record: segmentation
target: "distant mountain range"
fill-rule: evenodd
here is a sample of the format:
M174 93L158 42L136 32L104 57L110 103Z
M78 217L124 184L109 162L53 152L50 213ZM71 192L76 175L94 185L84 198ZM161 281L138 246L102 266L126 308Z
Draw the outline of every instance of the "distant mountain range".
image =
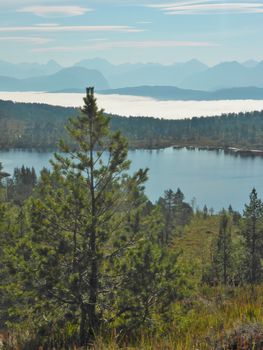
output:
M16 64L7 62L2 60L0 60L0 76L6 76L15 78L20 79L35 77L46 75L54 74L55 73L62 69L63 67L53 60L48 61L46 64L32 63L20 63Z
M3 91L54 91L62 90L66 88L71 89L81 89L83 92L88 85L94 86L98 89L105 89L109 88L108 82L100 72L80 67L71 67L62 69L58 72L51 75L27 78L25 79L18 79L4 76L0 76L0 90Z
M86 68L99 70L105 77L112 88L133 87L145 85L164 86L174 86L185 89L204 90L214 90L237 87L248 87L252 86L259 87L263 87L263 61L259 62L252 60L247 61L243 63L239 63L235 61L231 62L224 62L214 66L210 67L197 60L192 60L185 63L178 63L171 65L164 65L151 63L145 64L128 64L114 65L105 60L97 58L78 62L75 66L82 66Z
M140 64L142 63L134 64L126 64L114 65L102 59L95 59L91 60L86 60L76 63L76 66L79 66L91 69L97 69L105 76L112 88L118 88L130 86L149 85L166 85L179 86L181 82L182 82L194 75L204 72L208 67L197 60L192 60L185 63L178 63L171 65L163 65L154 63Z
M131 87L115 89L111 89L99 91L100 94L110 94L129 95L134 96L149 97L160 100L194 100L198 101L207 100L228 100L226 99L235 100L250 99L259 100L263 100L263 88L252 87L236 88L224 89L213 91L206 91L185 89L181 89L176 87L168 86L141 86L137 87Z
M222 63L210 68L206 69L205 71L193 74L191 76L180 83L179 86L183 88L199 89L204 90L213 90L226 88L239 87L248 87L250 86L263 87L263 61L252 67L247 67L237 62L228 62Z
M93 85L97 90L115 89L115 93L129 90L129 94L134 94L132 87L143 96L149 96L167 99L171 96L184 96L180 99L198 99L206 95L204 91L215 91L217 96L227 93L226 98L234 98L230 96L243 96L243 98L261 98L261 91L255 88L263 88L263 61L259 62L251 60L241 63L235 62L225 62L209 67L196 59L183 63L177 63L170 65L164 65L153 63L128 63L116 65L100 58L81 60L73 66L66 68L61 66L55 61L50 61L46 64L29 63L13 64L0 60L0 90L23 91L83 91L86 86ZM130 89L121 91L119 89L127 87ZM243 88L238 91L232 88ZM191 90L187 92L178 89Z

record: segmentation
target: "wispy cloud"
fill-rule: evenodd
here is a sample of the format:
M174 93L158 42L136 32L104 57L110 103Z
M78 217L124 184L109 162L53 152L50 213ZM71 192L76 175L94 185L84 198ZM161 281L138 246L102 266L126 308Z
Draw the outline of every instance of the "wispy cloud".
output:
M152 22L150 21L138 21L137 24L143 24L147 25L148 24L152 24Z
M105 50L117 48L134 48L138 49L161 48L187 47L213 47L218 46L217 44L208 42L188 41L158 41L151 40L147 41L126 41L100 42L78 46L58 46L50 47L38 48L31 50L34 52L71 52L76 51L81 52L79 51L100 50Z
M60 25L57 23L39 23L37 24L36 25L36 26L45 27L55 27Z
M41 45L46 44L53 41L53 39L39 37L17 36L3 36L5 37L0 37L0 42L8 42L23 43L27 43Z
M148 7L154 8L162 10L165 14L170 15L182 15L205 14L233 14L263 13L263 3L257 2L241 2L243 1L236 2L234 1L224 2L217 0L191 0L189 1L181 1L173 3L146 5Z
M46 26L24 26L4 27L0 27L0 32L119 32L128 33L141 32L145 30L135 28L128 26L107 25L89 26L63 26L53 25L50 25Z
M78 6L27 6L29 7L24 7L16 11L20 12L31 13L32 13L38 16L43 17L49 17L78 16L82 15L90 11L92 11L92 9L82 7Z
M107 41L107 39L105 38L93 38L91 39L86 40L89 42L98 42Z

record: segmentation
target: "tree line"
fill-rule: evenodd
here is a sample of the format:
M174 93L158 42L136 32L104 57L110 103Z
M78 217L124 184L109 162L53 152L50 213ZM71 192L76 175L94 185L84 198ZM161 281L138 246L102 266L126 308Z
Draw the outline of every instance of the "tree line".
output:
M263 134L263 110L258 112L231 114L225 114L215 117L205 117L177 120L169 120L145 117L122 117L111 114L110 127L112 131L120 130L129 142L129 147L134 148L159 148L173 145L184 146L236 147L263 150L262 138ZM57 149L60 138L65 139L71 146L75 141L71 139L65 129L65 126L70 116L75 118L78 113L78 109L46 105L44 104L14 103L10 101L0 101L0 128L6 132L0 134L0 149L16 148ZM175 117L179 116L175 112Z

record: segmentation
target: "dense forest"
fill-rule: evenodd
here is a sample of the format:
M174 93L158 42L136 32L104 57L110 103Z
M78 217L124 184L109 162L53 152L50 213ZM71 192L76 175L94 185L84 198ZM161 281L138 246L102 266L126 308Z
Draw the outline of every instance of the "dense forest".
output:
M207 350L216 349L263 349L263 336L262 286L263 202L258 198L256 190L252 189L242 215L230 207L217 214L205 207L201 210L185 202L183 193L178 189L168 189L156 203L151 203L144 194L144 185L147 180L147 169L139 169L132 175L127 175L130 163L127 159L128 143L119 131L110 131L110 120L97 106L91 87L84 99L84 106L75 118L70 119L66 128L69 137L74 140L72 149L66 139L60 143L61 153L56 153L52 171L43 169L38 179L33 168L17 168L12 176L6 173L0 163L0 347L7 349L142 349L176 349L180 350L193 349Z
M254 149L263 150L263 111L249 113L230 114L214 117L206 117L178 120L169 120L145 117L123 117L111 115L110 127L112 131L120 130L124 136L128 138L130 148L158 148L168 146L176 146L219 147L225 148L234 147L245 149ZM72 141L69 137L65 129L65 125L70 117L75 117L78 113L78 109L74 108L67 108L42 104L14 103L10 101L0 101L0 130L4 130L0 135L0 149L15 148L34 148L46 150L51 149L53 150L58 148L59 140L63 138L69 143L73 145Z

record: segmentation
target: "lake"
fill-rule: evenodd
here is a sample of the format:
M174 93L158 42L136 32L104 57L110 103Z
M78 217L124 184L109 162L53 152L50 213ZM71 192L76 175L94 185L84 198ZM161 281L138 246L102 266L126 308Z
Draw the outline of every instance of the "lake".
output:
M235 113L259 110L263 110L263 100L233 100L211 101L162 101L144 97L113 95L96 95L98 100L99 107L104 108L106 112L124 116L148 116L172 119L180 119L192 117L221 115L223 113ZM76 93L53 93L31 92L0 92L0 99L5 100L12 100L18 102L26 102L47 103L53 105L59 105L69 107L78 107L83 105L83 98L84 94Z
M149 179L146 185L146 193L151 200L155 201L163 194L164 190L171 188L175 191L179 186L189 203L194 196L200 209L203 208L204 204L218 211L223 207L228 207L230 203L236 210L242 211L245 203L249 201L249 194L253 187L257 189L259 196L263 196L263 158L259 157L243 157L226 154L222 151L191 150L167 148L160 150L138 150L129 152L129 158L132 162L131 171L132 172L141 167L149 167ZM49 160L53 153L30 151L10 150L12 151L0 151L0 162L3 163L5 171L12 173L15 166L34 166L38 173L42 167L50 167Z

